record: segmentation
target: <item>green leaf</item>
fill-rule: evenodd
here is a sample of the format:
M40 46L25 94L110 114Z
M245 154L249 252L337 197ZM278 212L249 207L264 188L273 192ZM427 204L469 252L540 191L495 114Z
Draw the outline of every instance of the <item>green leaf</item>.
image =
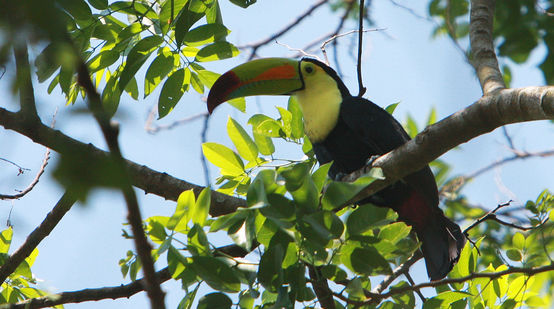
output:
M508 249L506 252L507 257L511 260L514 261L518 262L522 260L522 254L520 250L516 249Z
M173 246L169 246L167 253L167 257L168 269L172 277L172 278L176 279L180 277L187 268L189 263L185 257Z
M254 305L255 299L248 290L245 290L241 292L239 296L239 302L238 304L240 309L252 309Z
M395 102L397 103L393 103L387 106L385 109L388 113L392 115L397 107L400 103L401 102Z
M281 127L279 122L265 115L261 114L255 114L248 120L248 124L252 125L253 132L269 137L281 137Z
M461 291L448 291L438 294L435 298L443 301L443 303L450 304L459 300L474 296L470 293Z
M308 241L313 242L320 246L325 247L330 240L340 238L344 229L344 226L341 220L331 211L318 211L318 212L305 216L302 219L298 224L298 229L304 237L306 237Z
M275 151L275 147L271 139L271 138L268 137L264 135L254 132L253 133L254 140L260 153L264 155L272 155Z
M280 194L267 194L267 200L268 206L261 208L260 211L264 216L280 220L291 221L295 219L295 208L293 203L289 199L284 196Z
M56 0L56 2L60 4L68 13L72 15L75 19L84 21L92 18L92 13L88 4L83 0Z
M237 154L225 146L223 145L211 142L202 144L202 148L204 155L210 162L216 166L221 168L222 174L234 176L242 175L244 172L244 163Z
M195 206L191 209L190 214L193 223L198 224L201 226L204 226L209 212L211 197L211 191L209 187L205 187L202 191L197 198Z
M164 84L162 88L158 102L158 109L159 119L163 118L170 113L179 101L184 93L188 90L187 77L187 73L190 74L190 71L183 69L179 69L171 74L167 79Z
M517 232L513 235L512 239L512 243L515 248L521 250L523 250L525 246L525 237L522 233L518 232Z
M328 172L332 164L332 162L330 162L320 166L312 175L312 178L317 188L318 192L321 192L325 183L327 179Z
M175 20L185 4L187 4L188 0L171 0L169 1L165 1L162 6L160 10L159 17L160 24L163 34L166 34L170 26Z
M132 17L137 17L144 16L152 20L157 19L158 15L154 11L150 5L146 5L140 2L134 1L117 1L110 4L109 7L111 10L126 14Z
M432 107L428 118L427 123L428 126L434 124L437 120L437 115L436 108L434 107Z
M233 304L232 300L226 295L218 292L214 292L203 296L198 303L197 309L230 309Z
M224 262L217 258L209 256L193 256L191 266L197 274L200 277L213 289L225 292L236 292L240 291L240 280L233 270Z
M144 63L149 57L152 52L163 42L163 38L155 35L144 38L135 45L130 51L127 57L125 66L123 70L119 79L119 88L122 92L127 85L136 74L141 67Z
M230 117L229 116L227 124L227 128L228 134L230 138L235 146L240 156L247 160L251 162L257 161L258 157L258 150L256 145L252 139L239 123Z
M148 28L144 26L141 23L137 22L135 22L124 28L124 29L117 33L117 39L120 43L140 33L146 29Z
M189 251L192 255L210 255L210 250L208 240L206 235L201 225L195 224L190 230L187 236L187 247Z
M298 103L295 96L290 96L287 108L290 113L292 117L291 122L291 136L295 139L299 139L304 136L304 132L302 112Z
M409 235L411 228L402 222L396 222L385 226L380 229L378 236L379 239L383 239L395 244Z
M342 206L349 201L358 193L370 184L376 179L382 178L382 175L379 175L381 169L372 169L369 174L370 175L360 177L356 181L352 183L333 181L328 185L323 197L322 202L321 200L323 209L332 210L338 207Z
M281 127L287 137L291 136L292 124L292 114L291 112L280 107L277 107L278 110L281 116L282 127L281 125Z
M108 8L108 0L88 0L89 4L96 9L100 10L104 10Z
M204 16L207 9L207 6L200 0L189 0L185 6L181 10L176 20L174 30L175 28L175 39L179 47L180 47L186 34L192 26L194 24Z
M211 24L205 24L191 30L185 34L183 41L186 45L191 46L199 46L218 41L227 36L230 32L224 25L216 23Z
M256 3L257 0L230 0L230 2L234 4L243 8L246 8L251 5L255 3Z
M307 212L311 212L316 209L316 208L319 203L319 194L311 176L310 171L312 164L305 162L288 167L282 168L278 171L285 179L285 187L291 194L294 200L301 210Z
M191 75L191 77L190 81L193 88L197 93L202 94L204 93L204 85L199 77L197 73L190 71ZM189 71L188 67L187 70L188 71Z
M12 227L8 227L8 228L2 231L0 235L0 253L8 253L11 243L13 235L13 231Z
M179 196L177 200L177 204L176 209L174 213L170 218L166 226L170 230L174 230L178 227L182 228L176 230L179 231L186 228L191 216L189 212L195 205L195 198L193 190L183 191Z
M112 50L106 50L101 52L88 61L87 64L89 68L89 71L91 74L107 67L111 65L116 62L119 58L119 52Z
M388 263L378 251L373 246L359 247L355 242L351 242L341 248L341 260L343 264L356 273L364 275L387 274L391 273L390 265Z
M283 281L283 271L282 264L284 257L284 250L281 243L270 245L266 250L262 256L260 261L258 275L258 279L261 284L269 291L276 292L281 285Z
M237 56L240 52L235 46L228 42L222 41L220 42L216 42L206 46L201 49L196 55L195 59L200 62L205 62L225 59Z
M360 206L349 215L346 222L347 230L350 235L358 235L376 227L388 224L394 220L389 214L389 208L378 207L371 205L364 205Z
M177 59L178 63L178 57L174 57L173 53L169 49L168 47L164 47L162 51L151 63L146 72L144 84L144 97L147 97L158 85L171 71L177 63L175 63Z

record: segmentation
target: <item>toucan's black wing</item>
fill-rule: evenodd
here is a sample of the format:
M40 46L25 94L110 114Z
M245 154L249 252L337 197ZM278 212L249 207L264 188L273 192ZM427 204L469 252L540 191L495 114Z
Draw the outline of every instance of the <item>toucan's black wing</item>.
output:
M376 155L382 155L406 143L410 138L400 124L385 110L368 100L356 97L347 97L341 104L340 115L336 126L326 139L322 142L314 144L314 150L320 164L333 161L333 165L330 170L330 175L333 179L339 173L348 174L364 166L370 157ZM403 180L427 198L430 205L438 205L437 187L432 173L428 166L406 177ZM382 196L386 200L402 198L396 194L397 190L392 189L390 196ZM380 195L388 195L386 189Z
M340 116L341 120L354 132L358 133L361 140L367 144L375 155L382 155L406 143L410 138L398 121L394 118L386 111L369 100L357 97L349 97L344 99L341 105Z

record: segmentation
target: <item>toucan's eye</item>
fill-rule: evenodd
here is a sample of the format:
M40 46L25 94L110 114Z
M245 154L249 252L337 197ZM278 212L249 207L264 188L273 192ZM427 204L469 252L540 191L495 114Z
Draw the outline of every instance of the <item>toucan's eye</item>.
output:
M314 70L313 66L309 65L307 65L304 70L307 74L310 74L314 72Z

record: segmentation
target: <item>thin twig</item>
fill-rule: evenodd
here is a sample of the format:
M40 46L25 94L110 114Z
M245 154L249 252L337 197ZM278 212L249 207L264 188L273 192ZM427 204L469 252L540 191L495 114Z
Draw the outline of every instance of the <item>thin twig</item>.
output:
M154 123L157 106L154 106L151 110L145 123L145 131L151 134L155 134L161 131L174 129L176 127L187 124L191 122L199 119L206 116L208 112L203 112L187 117L174 121L169 124L165 125L158 125Z
M370 300L364 301L365 306L393 296L411 291L422 290L420 289L431 287L437 287L443 285L457 283L462 283L480 278L496 279L510 274L521 273L531 276L537 274L554 270L554 264L538 267L531 267L527 268L523 267L511 267L506 270L498 272L489 272L473 273L467 276L456 278L447 278L440 280L427 282L411 286L407 286L396 288L391 288L389 292L380 294L372 293L369 296Z
M359 13L359 26L358 47L357 72L358 80L358 84L359 88L358 97L362 97L365 92L366 92L366 88L363 86L362 77L362 70L361 63L363 43L363 26L364 18L363 20L364 14L364 0L360 0Z
M106 287L80 290L78 291L64 292L43 297L29 299L15 304L0 305L0 309L23 309L44 308L71 303L79 303L89 301L97 301L107 299L128 298L140 292L144 291L147 284L146 279L142 278L125 285L118 285L110 287ZM167 267L155 273L158 282L162 283L171 279L171 275Z
M25 173L26 171L30 171L30 169L26 168L23 167L14 162L4 158L0 158L0 160L8 163L12 165L13 165L18 168L18 176Z
M410 267L423 257L421 250L417 250L403 263L393 270L391 274L387 276L382 280L380 284L375 287L371 292L375 294L378 294L382 292L397 278L401 275L407 273Z
M318 8L324 4L328 2L328 0L320 0L314 4L290 23L282 29L269 37L258 42L252 43L239 47L243 49L246 48L251 48L251 53L248 59L251 60L256 56L256 51L261 47L269 43L274 41L281 36L285 34L300 23L304 19L308 16Z
M50 148L46 148L45 154L40 168L38 172L34 178L28 186L24 189L19 192L19 193L11 195L0 194L0 200L14 199L18 199L24 196L34 189L34 188L39 181L44 172L50 158Z
M211 187L210 182L211 184L209 169L206 158L205 157L202 152L201 150L200 152L200 157L202 164L204 172L205 180L206 187ZM203 127L201 135L202 144L206 143L207 139L207 134L209 118L209 114L205 113L204 118Z
M37 228L34 229L20 248L15 251L0 268L0 282L4 282L9 275L16 270L17 267L22 263L24 259L28 257L44 238L46 238L76 201L70 192L66 192L60 199L54 207L51 212L48 213L46 217Z

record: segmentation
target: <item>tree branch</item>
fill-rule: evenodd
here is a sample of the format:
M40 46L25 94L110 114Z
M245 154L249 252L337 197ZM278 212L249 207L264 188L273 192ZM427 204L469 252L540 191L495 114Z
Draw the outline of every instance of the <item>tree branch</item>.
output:
M419 249L413 253L411 257L402 264L397 267L392 273L384 278L371 292L375 294L378 294L385 290L393 281L401 275L407 273L410 267L423 257L422 253Z
M0 108L0 125L7 129L15 131L25 136L37 143L45 146L61 154L67 154L73 152L84 152L89 153L91 158L100 160L104 160L108 153L95 147L91 144L85 144L45 125L37 119L33 121L25 121L19 114L11 112L3 108ZM145 193L151 193L170 200L176 201L179 195L184 191L189 190L193 190L196 196L205 188L179 179L165 173L159 172L126 159L126 167L129 172L133 185L145 191ZM246 201L239 198L212 191L211 198L210 215L216 217L234 212L237 208L246 206Z
M358 48L357 71L358 86L359 88L358 97L362 97L365 92L366 92L366 88L363 86L362 77L362 73L361 62L363 46L362 41L363 43L363 26L364 18L363 20L364 12L364 0L360 0L359 11L359 19Z
M389 292L380 294L372 293L369 294L370 299L364 302L365 305L396 295L429 287L435 287L448 284L457 283L462 283L479 278L487 278L493 280L509 274L522 273L531 276L537 274L554 270L554 263L545 266L525 268L523 267L511 267L506 270L498 272L491 272L473 273L467 276L456 278L447 278L440 280L423 283L412 286L406 286L398 288L392 288Z
M165 293L163 292L155 274L154 262L151 254L152 248L146 237L143 227L142 218L138 201L130 180L129 172L119 146L118 139L118 128L111 124L109 117L103 107L100 96L91 80L87 65L79 57L79 62L77 65L77 77L79 85L84 88L87 95L89 108L99 125L106 141L110 151L110 155L115 161L117 170L116 173L120 175L124 175L120 188L124 196L128 211L127 218L134 236L133 238L137 253L140 258L145 281L145 285L152 309L165 309L165 304L164 299Z
M31 71L28 58L28 55L26 41L19 46L14 48L14 53L16 64L17 83L20 95L20 112L27 118L34 119L38 118L31 76Z
M335 306L333 297L333 293L329 287L327 280L322 274L319 268L315 266L311 265L307 265L310 278L313 289L322 308L329 309L335 309Z
M33 189L39 181L40 178L44 172L50 158L50 149L46 148L45 154L40 168L35 177L27 187L18 193L16 194L10 195L0 194L0 200L9 199L18 199L24 196L28 193L33 190ZM21 172L21 167L20 170Z
M373 162L372 166L381 168L386 178L382 180L377 180L363 190L350 201L346 205L369 196L407 175L420 169L449 150L478 136L492 131L496 128L507 124L528 121L554 119L554 87L549 85L544 87L530 87L500 90L496 93L483 97L475 103L460 111L428 127L402 146L382 156ZM344 181L352 181L367 172L368 166L345 176Z
M475 69L481 85L484 95L490 94L505 88L506 87L501 73L499 69L498 63L495 52L493 37L493 20L495 8L495 0L471 0L470 21L469 32L472 63Z
M299 16L282 29L269 37L258 42L253 43L242 46L239 48L251 48L251 53L248 59L251 60L256 56L256 51L261 47L269 43L274 41L278 38L286 33L296 26L304 19L308 16L318 8L324 4L328 2L328 0L320 0L314 4Z
M0 282L4 282L9 275L14 272L24 259L28 257L43 239L50 234L50 233L72 206L75 202L75 198L67 191L60 199L52 210L41 223L40 225L31 232L22 246L14 252L0 268Z
M90 289L86 289L78 291L64 292L57 294L44 297L29 299L16 304L12 304L0 305L0 309L26 309L43 308L70 303L78 303L88 301L97 301L106 299L129 298L135 294L145 290L145 279L143 278L124 285L120 285L116 286ZM172 278L167 267L156 273L157 281L162 283Z

